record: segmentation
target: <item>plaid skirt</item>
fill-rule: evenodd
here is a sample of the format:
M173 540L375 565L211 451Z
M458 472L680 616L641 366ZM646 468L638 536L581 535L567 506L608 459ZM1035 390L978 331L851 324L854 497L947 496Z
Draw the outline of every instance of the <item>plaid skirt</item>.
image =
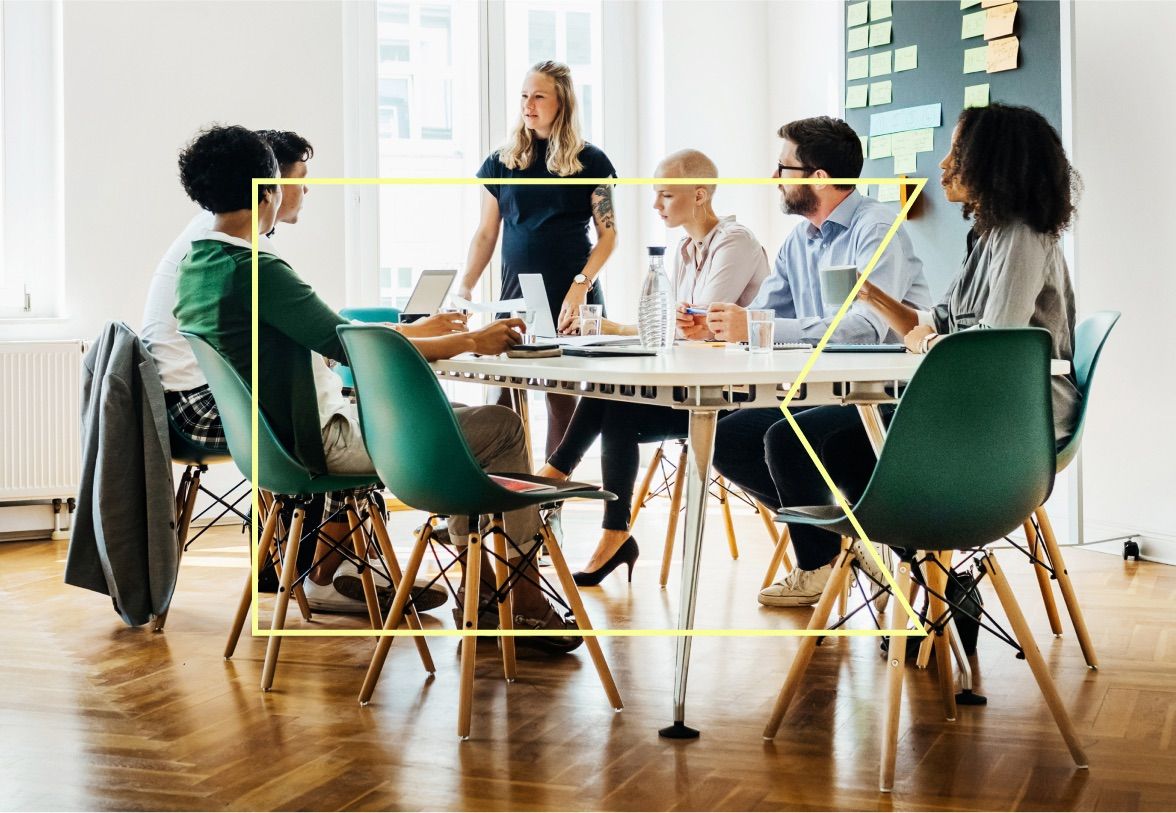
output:
M209 387L203 386L192 390L165 393L165 398L168 412L180 434L195 444L219 451L228 452L228 445L218 410ZM362 502L370 496L371 488L333 492L326 494L323 518L327 519L343 508L347 497L356 496Z

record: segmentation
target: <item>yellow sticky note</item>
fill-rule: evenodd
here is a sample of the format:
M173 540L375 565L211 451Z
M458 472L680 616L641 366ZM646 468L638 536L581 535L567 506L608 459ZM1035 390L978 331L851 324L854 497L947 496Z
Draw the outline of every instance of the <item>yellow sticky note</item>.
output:
M894 155L894 169L893 171L895 175L910 174L917 172L917 155L913 154Z
M915 69L917 66L917 61L918 45L913 45L908 47L898 49L894 50L893 69L895 73Z
M891 0L870 0L870 20L875 21L883 20L892 17L892 5Z
M878 187L877 201L882 202L896 202L900 200L899 186L896 184L880 184Z
M861 3L852 4L847 7L847 27L853 27L866 24L868 21L868 2L859 2Z
M845 105L846 109L862 108L867 106L867 102L868 84L847 86Z
M964 93L964 108L981 107L987 107L989 103L989 94L990 88L989 84L966 86Z
M985 12L987 16L986 24L984 28L984 40L991 40L1007 36L1013 33L1015 19L1018 7L1016 1L990 9Z
M988 46L980 46L974 48L966 49L964 54L963 74L987 71L987 58Z
M861 27L849 29L848 33L847 50L852 52L865 49L869 47L869 26L861 26Z
M889 79L885 81L870 83L869 100L869 105L873 106L886 105L891 103L892 99L892 83Z
M961 39L967 39L980 36L984 33L987 19L988 11L981 10L962 16Z
M870 152L869 157L871 160L889 157L892 155L891 148L892 137L889 135L875 136L870 138Z
M892 24L889 20L885 22L870 24L869 43L869 47L874 47L887 45L891 43Z
M891 51L885 51L870 55L870 76L874 77L888 75L891 73Z
M866 55L848 58L846 78L848 82L869 77L870 57Z
M986 72L992 73L1015 69L1017 68L1019 48L1019 37L1014 36L991 41L987 47L986 62Z

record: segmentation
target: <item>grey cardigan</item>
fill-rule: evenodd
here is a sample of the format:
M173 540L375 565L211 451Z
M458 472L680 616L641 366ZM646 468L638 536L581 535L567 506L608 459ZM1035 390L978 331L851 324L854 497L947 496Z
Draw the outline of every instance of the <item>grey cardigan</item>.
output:
M171 457L164 394L155 364L135 334L122 322L108 324L84 358L82 376L82 465L76 517L65 570L65 582L111 596L116 611L131 627L145 624L168 608L175 585L179 564Z

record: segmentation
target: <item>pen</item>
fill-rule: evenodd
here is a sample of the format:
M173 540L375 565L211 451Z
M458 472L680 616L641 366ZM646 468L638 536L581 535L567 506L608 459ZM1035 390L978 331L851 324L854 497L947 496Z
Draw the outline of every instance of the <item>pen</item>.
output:
M708 311L706 308L701 308L690 306L684 309L685 314L698 315L706 315Z

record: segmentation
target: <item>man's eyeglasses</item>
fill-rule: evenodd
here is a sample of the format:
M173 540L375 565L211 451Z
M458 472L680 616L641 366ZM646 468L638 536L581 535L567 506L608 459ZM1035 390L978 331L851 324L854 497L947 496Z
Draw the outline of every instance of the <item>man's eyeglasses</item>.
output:
M787 165L777 162L777 174L782 175L785 170L790 170L802 172L806 174L813 172L816 168L803 166L793 166Z

